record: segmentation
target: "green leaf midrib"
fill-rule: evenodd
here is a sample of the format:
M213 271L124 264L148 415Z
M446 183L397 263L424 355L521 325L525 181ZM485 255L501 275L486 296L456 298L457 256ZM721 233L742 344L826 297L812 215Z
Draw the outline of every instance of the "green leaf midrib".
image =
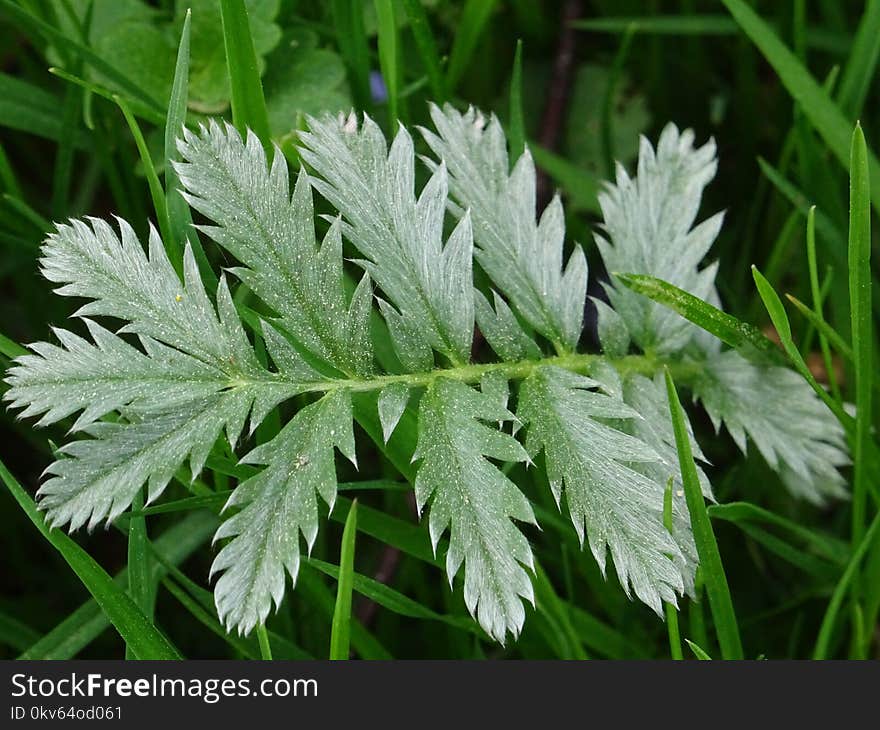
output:
M280 382L295 383L302 393L319 393L345 389L355 392L379 391L395 383L402 383L412 388L427 387L439 379L444 378L470 384L479 383L487 373L500 373L510 380L524 380L537 370L546 367L557 367L582 374L587 373L596 362L606 362L622 374L639 374L650 376L667 367L684 383L693 382L702 370L698 363L680 361L668 362L651 355L630 355L614 359L598 354L584 354L574 353L549 357L538 360L523 360L514 362L474 363L417 373L391 374L379 375L367 378L345 378L306 382L280 377ZM251 381L242 378L237 385L250 385Z

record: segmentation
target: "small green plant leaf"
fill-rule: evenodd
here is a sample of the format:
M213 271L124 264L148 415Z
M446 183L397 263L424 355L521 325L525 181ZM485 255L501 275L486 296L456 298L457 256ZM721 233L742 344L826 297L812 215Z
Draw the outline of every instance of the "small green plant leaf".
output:
M357 518L357 500L354 500L346 518L342 540L338 578L337 594L331 627L330 649L329 656L330 660L348 660L350 651L350 636L352 601L352 594L354 579L354 564Z
M517 638L526 617L522 598L534 603L534 594L526 568L533 569L533 556L527 540L511 521L536 522L529 500L486 457L508 461L526 461L529 457L514 438L479 422L510 421L514 415L489 397L461 383L440 378L422 396L419 413L419 439L414 458L420 461L414 485L419 511L430 501L429 529L435 553L443 531L450 530L450 542L446 557L446 568L450 583L464 564L464 593L466 606L490 636L503 643L508 633Z
M463 115L448 105L443 109L431 106L431 117L438 133L422 129L422 134L435 154L449 170L452 194L457 204L457 215L471 218L474 228L475 258L520 315L537 331L549 339L559 349L574 350L581 333L587 277L586 259L580 246L576 246L563 268L563 250L565 231L563 207L557 195L536 222L534 214L536 203L536 176L534 163L528 149L520 155L509 173L507 142L499 120L493 115L487 120L478 110L471 108Z
M666 381L670 411L680 463L681 477L696 546L699 556L704 584L707 592L723 659L742 659L743 655L738 626L722 562L705 504L691 448L687 424L673 381L667 369Z
M303 535L309 548L313 545L318 531L318 495L332 508L336 498L337 484L334 460L334 446L351 460L355 459L350 394L339 389L299 411L274 439L257 447L243 458L244 463L266 466L263 470L238 486L223 509L242 508L223 523L215 535L215 541L232 538L219 552L211 568L212 573L222 573L215 587L215 600L219 617L226 627L247 635L255 626L264 624L273 604L280 605L283 596L286 572L296 582L301 556L299 534Z
M631 464L657 462L657 453L641 440L606 425L602 419L628 420L639 416L620 399L597 391L598 382L557 368L541 367L523 382L517 416L527 424L526 448L532 456L544 451L551 489L558 504L564 491L571 519L582 544L586 534L592 554L604 573L607 553L610 549L621 586L632 592L658 614L662 613L662 601L676 604L676 593L682 593L693 580L682 575L693 570L680 546L662 524L664 485L640 473Z

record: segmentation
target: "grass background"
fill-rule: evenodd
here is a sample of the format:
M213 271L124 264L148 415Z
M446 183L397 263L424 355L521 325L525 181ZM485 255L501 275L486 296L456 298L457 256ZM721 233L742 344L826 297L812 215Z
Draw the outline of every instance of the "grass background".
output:
M260 1L0 0L0 331L4 366L18 343L43 339L73 311L70 303L52 295L37 271L38 246L52 221L80 215L122 215L142 233L162 195L168 110L194 124L207 115L224 115L273 139L296 165L292 141L304 114L355 108L370 112L389 133L395 122L425 123L428 99L473 105L498 113L513 139L526 138L542 170L544 202L557 187L565 197L569 238L583 243L591 261L591 286L601 272L589 231L597 219L596 189L616 160L632 165L641 133L653 138L668 120L718 141L720 164L702 211L727 210L726 224L711 256L721 259L719 286L727 311L764 329L771 322L749 269L754 263L772 287L810 304L819 293L829 326L861 356L876 349L878 303L857 309L859 338L851 338L849 140L858 119L870 148L878 149L880 1L793 0L782 2L653 1L409 0ZM359 491L357 522L342 539L349 501L341 499L295 589L259 638L227 637L217 624L207 581L214 516L205 509L165 512L107 530L74 537L61 554L33 525L10 491L0 491L0 657L105 657L169 650L192 657L327 656L329 651L365 657L669 657L668 629L646 607L628 602L613 577L606 582L551 503L537 505L546 530L530 535L541 563L536 580L537 605L519 642L503 648L484 640L433 558L393 470L377 452L360 475L342 473L340 478L380 480ZM747 656L806 657L813 654L823 617L868 525L877 511L873 498L821 510L792 500L757 454L742 458L726 435L715 437L707 418L697 410L692 417L720 503L747 502L751 507L709 509ZM868 532L866 555L828 631L825 651L832 656L877 656L875 586L880 584L880 554L874 532ZM13 478L32 494L64 427L37 431L5 412L0 415L0 456ZM831 347L825 359L816 329L789 304L793 341L816 378L851 403L873 389L871 368L857 380L855 367ZM714 657L720 652L708 605L685 601L678 620L682 634ZM173 80L188 7L192 9L187 94ZM236 473L215 460L207 488L228 489ZM141 573L112 587L87 559L89 555L112 576L128 568ZM815 204L815 274L806 240L809 207ZM853 481L870 480L862 460L853 471ZM209 245L205 252L216 268L227 262ZM137 626L138 606L153 614L155 619ZM106 616L133 632L123 641ZM863 511L861 533L853 528L852 509ZM166 226L179 225L181 211L168 210ZM353 589L353 614L338 610ZM180 485L164 501L191 497ZM871 409L860 426L867 444ZM248 7L248 27L236 14ZM876 211L880 180L873 176Z

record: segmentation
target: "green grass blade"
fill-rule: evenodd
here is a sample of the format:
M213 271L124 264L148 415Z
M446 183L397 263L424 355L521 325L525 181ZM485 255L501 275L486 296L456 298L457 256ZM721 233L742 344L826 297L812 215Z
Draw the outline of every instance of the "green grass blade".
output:
M181 606L200 623L247 659L259 659L260 655L256 650L252 643L234 634L228 633L213 614L195 600L180 586L173 580L165 577L162 581L162 587L172 595Z
M445 81L434 36L430 26L425 8L420 0L403 0L403 6L408 17L409 22L420 57L427 76L433 99L436 103L441 105L446 99Z
M711 505L707 511L711 518L724 520L740 526L753 523L772 525L801 540L814 552L831 561L843 565L849 556L849 546L842 541L825 534L820 534L797 523L759 506L748 502L731 502L731 503Z
M556 592L549 577L536 560L534 584L536 607L552 627L556 637L558 659L575 660L585 660L589 658L583 646L579 635L573 626L568 608Z
M860 562L874 542L880 532L880 513L878 513L856 547L845 570L836 586L822 621L813 653L813 659L827 659L839 611L849 587L857 575Z
M34 643L39 640L40 636L36 631L16 617L0 612L0 644L11 648L18 651L22 651L26 649Z
M363 24L363 0L331 0L333 22L340 52L346 65L357 107L367 111L371 106L371 93L369 77L370 67L369 47Z
M392 0L374 0L374 4L378 23L378 48L380 67L388 98L389 127L396 134L399 116L399 91L400 71L398 65L399 49L399 42L397 24Z
M664 602L664 613L666 620L670 649L670 655L673 660L683 660L677 609L674 605ZM664 526L671 535L673 531L673 513L672 509L673 503L672 497L673 479L669 478L664 494L663 515Z
M633 641L633 637L624 632L619 631L606 624L576 605L566 602L566 607L570 616L572 625L579 636L583 645L589 649L609 659L622 659L645 658L649 655L646 650Z
M497 0L466 0L457 29L450 56L446 79L447 90L449 94L453 94L471 60L483 31L497 3Z
M758 163L762 172L771 183L803 216L807 217L812 206L805 194L793 184L779 171L762 158L758 157ZM836 263L844 263L844 236L830 217L821 210L817 210L815 214L815 224L817 232L825 238L829 245L829 252L834 255Z
M737 23L722 15L656 15L658 16L592 18L572 22L571 26L580 30L608 33L625 33L632 27L636 32L654 35L699 36L735 35L737 31Z
M164 635L160 633L133 601L113 580L93 558L63 532L49 528L30 496L0 461L0 476L11 493L28 517L50 544L57 549L95 599L137 658L142 659L180 659L180 655Z
M152 620L154 604L154 590L150 565L150 550L145 517L131 517L128 526L128 591L131 598L141 611L148 619ZM143 494L141 489L131 504L133 509L141 509L143 505ZM135 658L134 648L126 645L126 658L130 659Z
M122 112L136 144L144 170L145 175L156 215L159 231L168 254L179 275L182 274L182 253L179 241L173 236L169 219L165 193L160 182L153 163L151 155L139 126L127 103L118 95L114 95L114 100Z
M742 0L722 0L736 21L774 69L791 96L797 101L807 118L844 167L848 169L850 158L851 124L840 109L766 23ZM880 213L880 161L871 153L866 151L866 163L871 176L878 184L874 186L873 205Z
M852 361L853 357L852 349L843 339L839 333L835 330L817 313L795 297L787 293L786 297L811 324L818 330L821 337L827 338L827 343L848 360Z
M665 373L668 398L686 501L690 517L694 539L700 561L700 566L714 621L722 658L727 659L743 659L743 653L737 622L722 562L702 493L696 468L693 458L685 416L670 374L667 369Z
M510 83L510 119L508 132L509 154L510 166L513 166L525 149L525 125L523 108L522 77L522 53L523 45L520 38L517 42Z
M811 206L808 213L806 241L809 279L815 317L822 325L815 325L819 333L820 348L831 388L836 400L841 400L828 340L835 339L837 333L825 323L823 312L823 299L819 282L815 237L815 222L816 206ZM829 338L826 328L835 334Z
M10 359L13 359L28 354L29 351L10 338L0 333L0 354Z
M385 584L356 572L353 575L353 590L378 605L396 614L412 618L442 622L462 630L481 636L485 635L470 618L440 614ZM314 558L307 558L307 564L335 580L339 579L340 571L339 566Z
M120 96L127 101L133 114L137 117L154 124L162 124L165 116L152 109L139 104L129 96L118 94L102 85L57 67L50 67L48 70L50 74L82 88L89 94L94 94L115 103L114 96ZM131 106L132 102L136 106Z
M0 72L0 127L21 131L60 143L67 131L63 128L58 112L58 108L62 102L54 95L40 87L18 78ZM84 147L87 139L80 129L72 135L76 147Z
M648 275L619 273L614 272L613 276L627 287L651 299L672 309L690 321L717 337L729 346L742 350L744 354L755 353L772 362L783 363L785 359L775 343L764 335L758 328L718 309L699 298L673 285Z
M318 574L307 568L303 570L298 578L297 589L305 599L315 608L329 617L331 621L335 610L335 599ZM372 633L363 626L356 618L352 617L350 628L350 638L351 646L360 657L367 660L388 660L394 658L391 654Z
M186 124L189 72L191 11L187 10L180 38L171 93L164 128L164 162L165 202L168 218L171 253L178 255L182 250L184 241L189 240L207 288L212 291L216 286L217 279L207 259L198 236L193 229L190 209L180 192L182 186L172 163L179 159L176 144ZM172 262L177 270L181 270L182 261L172 257Z
M348 660L350 652L351 615L355 548L357 524L357 499L352 504L346 519L342 539L340 559L340 570L338 581L336 602L332 619L329 658L333 660Z
M19 656L20 659L71 659L111 625L106 615L92 598L83 604ZM206 512L200 512L186 517L160 535L152 544L153 554L158 555L170 565L180 564L210 539L219 524L216 517ZM152 563L152 580L157 583L167 572L165 565L158 560ZM123 591L127 584L127 569L123 569L112 579Z
M847 62L844 68L836 100L845 113L851 118L857 117L861 112L872 81L874 77L880 52L880 0L867 0Z
M16 198L22 198L22 192L16 175L11 165L4 147L0 143L0 186L2 186L2 191Z
M789 321L783 303L772 286L755 266L752 266L753 277L760 296L775 328L783 348L794 366L802 376L846 428L852 420L842 407L818 382L810 370L793 339Z
M258 63L252 39L247 11L243 0L220 0L221 17L227 63L230 83L233 123L243 136L249 127L258 137L262 143L269 159L273 156L270 128Z
M872 381L875 375L872 369L871 272L870 265L871 243L870 216L870 191L867 148L861 127L858 123L852 136L850 172L850 208L848 250L851 323L851 337L854 361L856 402L856 434L853 452L854 470L852 513L852 541L854 546L861 542L865 528L868 487L867 455L871 436L871 411Z
M60 140L56 153L53 175L51 211L54 220L61 220L67 217L68 202L74 158L74 139L78 129L77 120L80 114L81 98L81 91L70 85L66 90L61 112L61 123L65 133Z
M22 199L13 197L8 194L3 194L2 199L5 203L17 213L21 218L29 223L42 233L50 231L53 227L51 222L36 211Z
M684 639L695 656L699 660L710 660L713 658L705 651L696 643L688 639Z

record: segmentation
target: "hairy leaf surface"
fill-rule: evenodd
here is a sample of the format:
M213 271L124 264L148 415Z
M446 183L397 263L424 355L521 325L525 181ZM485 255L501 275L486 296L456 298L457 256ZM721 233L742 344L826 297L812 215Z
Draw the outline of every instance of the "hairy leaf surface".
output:
M534 602L532 584L524 566L534 568L532 552L526 539L512 521L517 520L534 524L535 518L528 500L520 491L487 457L507 461L525 461L528 457L522 446L512 437L484 423L512 420L513 415L495 399L461 383L439 378L422 397L419 413L419 439L414 458L421 460L414 485L419 511L430 499L429 530L435 550L444 531L450 531L446 567L450 582L464 564L464 596L467 607L487 633L503 643L508 632L518 637L525 618L522 598Z
M563 208L558 196L554 197L539 219L535 219L536 197L536 175L531 153L526 149L509 173L506 137L495 115L487 119L472 107L464 115L448 105L442 110L432 105L430 114L438 133L421 130L428 144L449 170L453 196L458 205L452 207L460 216L467 210L473 222L477 261L525 320L537 331L559 346L574 350L581 335L587 280L586 260L581 248L577 245L563 269L563 249L565 230Z

